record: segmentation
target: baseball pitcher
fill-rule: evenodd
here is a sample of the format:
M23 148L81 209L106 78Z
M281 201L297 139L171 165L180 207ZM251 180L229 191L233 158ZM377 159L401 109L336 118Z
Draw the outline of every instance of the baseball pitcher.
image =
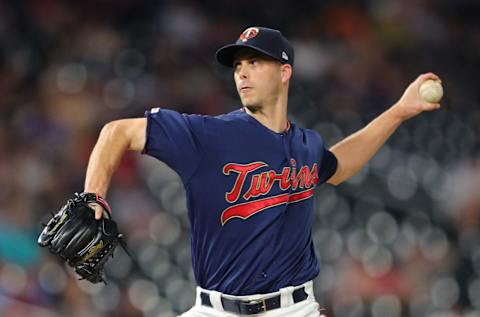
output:
M299 127L287 119L288 93L295 60L293 45L277 30L261 27L250 27L241 34L236 43L222 47L215 54L221 64L233 68L233 77L243 107L238 110L218 116L189 115L162 108L153 108L142 118L120 120L107 123L102 130L90 158L87 170L84 191L105 197L113 174L125 151L131 150L150 155L164 162L179 174L185 187L190 224L192 263L197 286L196 304L181 317L208 316L243 316L252 315L269 317L282 316L295 317L320 316L319 306L314 297L312 281L319 273L319 262L315 254L312 238L312 216L315 188L326 182L337 186L360 170L379 149L402 122L422 112L438 109L441 105L424 101L419 96L419 87L426 79L440 80L435 74L429 73L421 75L409 85L399 100L365 127L329 149L317 132ZM102 219L103 208L96 206L95 218Z

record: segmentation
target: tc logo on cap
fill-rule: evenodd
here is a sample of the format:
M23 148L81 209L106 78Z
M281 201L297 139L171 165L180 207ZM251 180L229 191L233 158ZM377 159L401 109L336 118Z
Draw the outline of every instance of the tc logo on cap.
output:
M239 37L242 42L245 42L250 39L254 37L259 33L259 29L254 27L253 27L246 29Z

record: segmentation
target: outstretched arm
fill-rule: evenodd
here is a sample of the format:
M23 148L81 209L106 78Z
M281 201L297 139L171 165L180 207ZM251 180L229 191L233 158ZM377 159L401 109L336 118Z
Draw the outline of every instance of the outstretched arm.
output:
M126 150L142 151L145 145L146 139L146 128L147 122L146 118L138 118L136 119L126 119L109 122L103 127L96 144L90 156L86 174L84 189L85 192L93 192L105 197L108 189L111 178ZM101 218L102 212L101 208L96 208L95 215L97 219Z
M386 141L402 122L424 111L431 111L439 108L440 104L434 104L423 101L419 94L419 87L427 79L440 80L434 73L427 73L421 75L414 81L410 84L398 102L380 115L362 129L336 144L330 150L336 155L338 162L337 171L328 181L329 184L337 185L351 177L359 171L367 163Z

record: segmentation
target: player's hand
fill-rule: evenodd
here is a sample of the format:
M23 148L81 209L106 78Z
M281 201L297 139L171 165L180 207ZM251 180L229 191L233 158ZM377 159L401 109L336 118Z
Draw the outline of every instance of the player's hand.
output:
M425 81L429 79L441 81L439 77L433 73L425 73L417 77L407 88L400 99L392 108L396 115L398 115L401 120L406 120L410 118L415 116L424 111L432 111L440 108L440 103L430 103L423 100L420 95L419 89L421 84Z

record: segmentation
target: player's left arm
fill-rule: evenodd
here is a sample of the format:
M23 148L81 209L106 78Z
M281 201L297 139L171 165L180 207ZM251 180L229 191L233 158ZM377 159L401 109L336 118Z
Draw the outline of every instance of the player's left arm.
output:
M331 184L337 185L348 179L357 173L373 156L400 125L403 122L415 116L424 111L431 111L439 108L441 104L435 103L429 103L422 100L419 93L419 87L427 79L440 80L437 75L430 73L426 73L421 75L409 85L402 96L399 101L372 121L366 126L333 146L330 150L334 153L338 161L337 169L333 176L327 182Z

